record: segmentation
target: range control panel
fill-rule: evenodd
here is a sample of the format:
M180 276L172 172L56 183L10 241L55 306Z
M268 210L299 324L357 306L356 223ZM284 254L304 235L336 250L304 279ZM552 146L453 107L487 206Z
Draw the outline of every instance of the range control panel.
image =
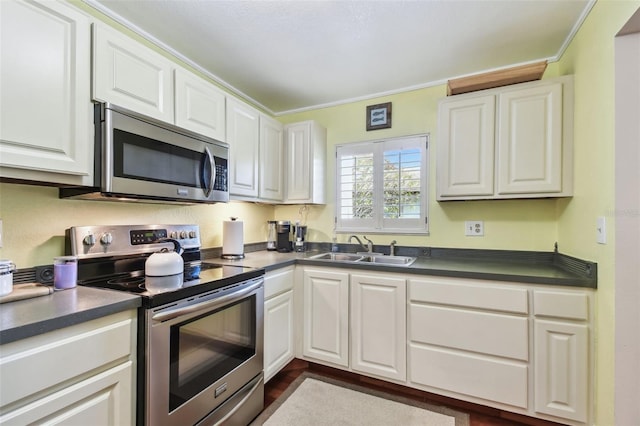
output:
M183 249L200 249L201 245L198 225L123 225L103 226L83 226L70 228L66 231L65 246L66 254L74 255L83 258L130 255L155 252L164 247L173 248L173 243L161 240L169 238L179 241Z

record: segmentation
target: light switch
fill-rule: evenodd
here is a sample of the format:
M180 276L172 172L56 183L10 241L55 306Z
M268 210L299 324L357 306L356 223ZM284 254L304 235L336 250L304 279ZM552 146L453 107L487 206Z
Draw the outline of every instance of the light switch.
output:
M606 221L605 217L598 217L597 220L597 237L596 239L597 243L602 244L606 244Z

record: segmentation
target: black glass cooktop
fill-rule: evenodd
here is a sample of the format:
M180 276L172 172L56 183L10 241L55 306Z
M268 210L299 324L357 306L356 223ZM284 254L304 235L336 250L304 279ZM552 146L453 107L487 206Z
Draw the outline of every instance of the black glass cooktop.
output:
M128 272L118 272L111 274L79 279L78 284L88 286L123 291L140 295L143 299L143 307L154 307L173 301L189 297L238 283L264 274L264 270L239 266L221 265L204 262L193 262L185 265L183 276L163 277L145 277L143 270Z

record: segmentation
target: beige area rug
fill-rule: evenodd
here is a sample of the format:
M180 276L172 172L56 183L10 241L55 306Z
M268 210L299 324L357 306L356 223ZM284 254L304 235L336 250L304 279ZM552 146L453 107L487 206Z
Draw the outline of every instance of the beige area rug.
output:
M384 426L388 425L453 426L469 426L469 415L444 407L432 405L397 396L305 372L293 382L285 392L253 421L251 426L314 426L329 425L333 426L350 425Z

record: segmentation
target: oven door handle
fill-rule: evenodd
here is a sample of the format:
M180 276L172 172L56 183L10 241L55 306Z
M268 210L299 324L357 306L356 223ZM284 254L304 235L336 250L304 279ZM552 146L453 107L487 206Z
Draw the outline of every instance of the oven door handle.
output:
M204 310L211 310L237 301L242 299L263 285L263 280L261 279L248 286L221 297L187 306L161 312L153 315L151 319L158 322L161 322L173 319L186 314L189 314Z

